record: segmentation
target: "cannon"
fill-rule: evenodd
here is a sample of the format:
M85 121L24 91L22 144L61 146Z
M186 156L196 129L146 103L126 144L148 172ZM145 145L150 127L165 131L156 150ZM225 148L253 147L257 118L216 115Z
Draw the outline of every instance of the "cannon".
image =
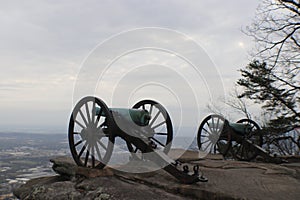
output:
M280 163L284 161L274 156L269 154L266 150L262 148L263 140L261 129L258 124L254 121L250 119L246 118L239 120L235 123L230 122L220 115L214 114L206 117L201 123L198 130L197 139L198 148L203 151L214 154L218 153L222 154L225 159L235 159L243 161L250 161L254 159L260 154L264 159L269 162Z
M89 96L83 98L76 104L70 117L68 133L69 144L72 156L77 165L87 167L100 169L104 168L111 158L116 137L120 137L121 139L125 140L127 147L133 158L150 160L162 168L181 182L187 184L198 182L205 182L208 180L199 171L199 166L195 165L190 173L187 165L183 165L178 165L179 161L170 158L166 155L170 149L173 137L173 131L171 119L167 111L162 105L155 101L151 100L143 100L137 103L131 108L109 108L100 98ZM147 155L141 158L136 158L138 152ZM183 169L177 169L181 166L183 166Z

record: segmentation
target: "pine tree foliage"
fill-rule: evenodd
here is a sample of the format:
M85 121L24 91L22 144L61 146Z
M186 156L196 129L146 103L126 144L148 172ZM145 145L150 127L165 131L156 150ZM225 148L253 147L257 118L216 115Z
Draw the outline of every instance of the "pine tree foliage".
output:
M242 98L245 97L253 100L257 103L261 103L263 108L270 113L272 119L270 125L274 127L280 126L284 126L289 127L299 124L300 116L299 104L300 102L299 89L292 89L285 85L280 83L272 74L272 69L265 63L260 63L259 61L255 61L251 63L245 68L241 70L242 78L238 80L238 84L244 87L244 92L238 97Z

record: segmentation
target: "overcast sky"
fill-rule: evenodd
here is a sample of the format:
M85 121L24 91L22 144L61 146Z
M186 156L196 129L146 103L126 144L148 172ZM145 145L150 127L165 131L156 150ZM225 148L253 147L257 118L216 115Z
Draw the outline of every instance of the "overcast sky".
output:
M239 75L238 69L249 63L248 52L254 45L250 38L240 31L252 22L259 1L239 0L232 0L222 1L218 0L202 1L187 0L155 1L151 0L79 1L69 0L55 1L16 1L0 1L0 64L1 68L0 79L0 131L15 130L53 130L66 131L68 120L73 105L78 99L73 99L74 86L81 68L98 45L109 38L121 32L147 27L157 27L183 34L199 45L204 50L216 67L224 84L225 94L232 90L233 86ZM130 63L133 67L140 66L145 66L140 74L147 73L154 61L146 63L145 59L151 59L146 55L151 54L152 59L157 57L154 68L158 66L163 70L165 65L169 67L172 62L180 63L180 59L168 63L163 61L170 54L150 52L137 52L129 57L125 57L114 66L123 66ZM135 76L128 79L113 78L113 71L123 73L122 67L111 70L111 76L105 75L106 83L120 81L122 88L134 83ZM116 43L117 45L107 51L115 56L120 43ZM210 96L204 91L201 97L208 100ZM201 100L200 110L204 110L206 102ZM171 45L177 45L175 38ZM105 90L106 84L100 86ZM195 83L191 80L192 88ZM205 113L198 117L203 118ZM167 94L166 99L171 98ZM156 78L158 83L158 77L154 74Z

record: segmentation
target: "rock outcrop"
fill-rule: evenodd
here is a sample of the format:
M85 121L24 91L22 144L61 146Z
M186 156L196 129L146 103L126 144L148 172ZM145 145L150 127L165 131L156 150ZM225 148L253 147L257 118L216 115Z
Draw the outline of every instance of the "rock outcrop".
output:
M201 169L209 181L205 183L198 183L190 185L185 185L180 183L173 177L162 170L149 173L139 174L128 173L107 167L101 170L97 169L85 168L76 166L72 159L67 157L61 157L50 159L53 164L53 170L59 175L51 177L44 177L31 180L13 192L19 199L107 199L141 199L145 200L149 199L220 199L299 199L300 193L300 163L291 163L278 165L265 163L244 162L225 160L217 156L209 156L204 159L199 159L198 154L194 152L186 152L181 158L182 161L200 165ZM170 154L171 157L180 152L180 150L172 150Z

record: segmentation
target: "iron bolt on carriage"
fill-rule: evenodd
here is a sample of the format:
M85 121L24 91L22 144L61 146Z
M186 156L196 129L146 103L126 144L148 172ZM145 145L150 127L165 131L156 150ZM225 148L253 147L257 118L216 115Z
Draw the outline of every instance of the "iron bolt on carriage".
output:
M200 181L204 182L208 180L199 173L199 166L195 165L190 173L187 165L183 165L183 170L178 169L178 161L174 161L166 155L170 149L173 137L173 131L171 119L166 109L160 104L151 100L144 100L137 103L131 108L108 108L106 104L99 98L89 96L82 99L78 102L74 108L70 118L68 134L71 153L77 165L82 166L102 169L109 161L112 155L116 136L122 138L126 143L128 149L131 153L132 157L136 157L138 151L143 154L152 153L146 158L162 168L183 183L190 184ZM158 151L159 147L163 151Z

